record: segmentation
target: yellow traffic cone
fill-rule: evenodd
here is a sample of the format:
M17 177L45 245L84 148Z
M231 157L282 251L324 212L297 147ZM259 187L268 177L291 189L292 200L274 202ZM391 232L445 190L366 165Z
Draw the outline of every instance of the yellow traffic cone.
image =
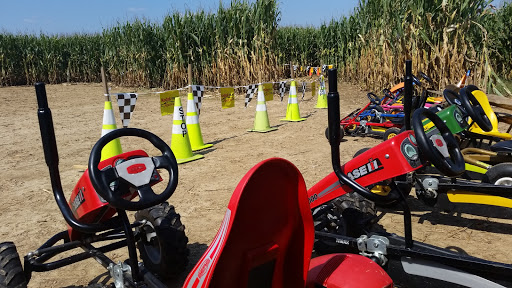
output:
M266 105L264 93L262 84L260 84L258 88L258 99L256 109L256 113L254 125L254 129L250 130L247 131L252 132L259 132L263 133L273 131L278 129L276 128L271 128L269 124L269 122Z
M102 132L101 137L113 130L117 129L113 111L112 108L112 104L110 100L106 101L105 100L104 109L103 124L102 128ZM113 140L105 145L101 153L101 157L100 161L113 157L122 153L122 150L119 138Z
M200 127L197 110L194 101L193 93L188 93L186 123L188 130L189 137L191 145L193 151L196 151L211 147L214 145L212 144L204 144Z
M291 81L289 94L287 110L286 114L286 118L281 119L281 121L292 121L297 122L306 120L306 118L301 118L300 115L299 107L297 98L296 93L296 85L295 81Z
M322 74L320 77L320 83L321 83L318 91L318 95L317 104L315 107L315 108L319 108L323 109L324 108L328 108L327 103L327 94L326 96L324 77Z
M173 123L171 145L171 149L174 154L178 164L184 163L192 161L203 158L205 156L198 154L193 154L191 145L187 131L187 126L184 120L185 116L183 108L181 104L180 98L179 96L175 98L175 104L173 118Z

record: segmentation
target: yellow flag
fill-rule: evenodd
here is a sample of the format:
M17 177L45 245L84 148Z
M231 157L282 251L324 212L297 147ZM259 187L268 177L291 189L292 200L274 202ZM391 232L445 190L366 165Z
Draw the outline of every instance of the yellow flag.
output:
M313 82L311 84L312 95L314 96L316 88L316 84L317 83Z
M328 69L332 69L333 67L333 65L328 65Z
M226 88L220 88L221 100L222 105L222 109L235 107L234 106L235 104L234 89L235 88L230 87Z
M263 83L263 92L264 90L265 101L272 101L273 99L273 93L274 95L273 87L273 83Z
M174 110L174 105L176 96L177 97L179 97L179 91L177 90L171 90L173 91L168 91L161 93L160 94L161 115L163 116L166 115L173 114Z

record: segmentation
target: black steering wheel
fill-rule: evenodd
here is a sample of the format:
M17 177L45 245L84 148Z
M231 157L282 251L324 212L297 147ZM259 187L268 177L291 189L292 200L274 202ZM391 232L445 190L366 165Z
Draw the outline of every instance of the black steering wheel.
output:
M460 150L459 146L454 136L446 125L433 111L423 108L417 108L413 115L412 121L412 127L414 131L417 142L423 157L428 157L428 159L439 171L447 176L452 177L460 176L465 170L465 162ZM426 117L434 124L437 129L427 135L424 130L424 126L422 120ZM439 130L440 135L436 133Z
M377 95L372 92L371 92L367 94L367 96L372 104L379 105L380 105L381 101Z
M464 109L474 122L483 130L487 132L491 131L493 127L488 117L479 102L476 98L472 93L474 91L479 90L477 86L472 85L468 85L468 86L461 88L459 92L460 97L460 101Z
M456 105L464 109L465 110L462 106L462 104L459 98L459 94L455 91L451 89L447 88L443 90L443 95L445 99L449 105Z
M431 85L433 85L433 81L429 76L422 72L420 72L420 76L424 79Z
M422 85L421 81L414 75L410 75L412 76L412 79L413 83L421 87Z
M131 128L115 129L99 139L92 149L88 165L88 169L91 182L96 192L108 202L112 206L119 209L135 211L145 209L165 201L171 196L177 187L178 179L178 165L175 157L170 147L162 140L157 136L150 132L144 130ZM161 156L153 157L143 157L131 159L111 167L99 170L98 165L100 162L102 149L108 143L113 140L125 136L132 136L142 138L147 140L163 154ZM150 183L153 171L161 168L169 171L169 180L166 187L162 193L156 194L151 187ZM118 191L119 184L112 187L109 184L115 181L124 181L134 186L138 191L139 200L135 201L127 200L123 198L124 191Z
M392 93L391 92L389 89L385 88L384 90L383 88L383 92L385 96L385 97L389 98L393 100L395 99L395 95Z

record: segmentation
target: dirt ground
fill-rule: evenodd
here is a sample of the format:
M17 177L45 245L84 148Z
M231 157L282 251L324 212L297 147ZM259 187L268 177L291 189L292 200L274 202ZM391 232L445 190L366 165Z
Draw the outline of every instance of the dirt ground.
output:
M221 109L220 98L217 92L209 91L204 99L200 121L204 141L215 145L202 153L205 159L179 165L179 186L169 201L181 215L189 239L190 263L182 277L168 283L169 287L180 287L189 272L215 236L233 189L248 170L260 161L272 157L282 157L294 163L302 173L309 188L332 171L329 146L324 136L327 120L327 109L315 109L316 99L307 91L304 101L300 101L300 113L308 120L296 123L279 121L286 115L286 100L280 102L278 97L267 103L270 125L278 127L277 131L263 134L247 132L254 124L256 100L252 101L248 109L244 108L244 95L237 95L235 108ZM66 224L53 198L49 176L43 153L36 111L37 107L34 87L0 87L0 142L1 146L0 179L0 241L14 241L21 256L36 249L54 234L66 229ZM103 89L101 84L46 85L55 126L60 160L60 172L64 190L68 196L82 173L75 165L87 165L90 151L101 134L103 111ZM510 263L512 258L512 220L469 215L464 213L457 215L433 212L411 199L413 210L413 234L415 239L443 247L452 246L460 248L472 255L491 260ZM105 269L92 259L50 272L33 274L29 287L85 287L108 283L112 281ZM130 126L151 131L170 144L172 127L172 116L161 116L158 94L139 95ZM351 85L340 84L342 116L367 103L366 93ZM346 141L341 143L342 163L350 159L359 148L374 146L383 140L375 138L362 138L346 137ZM380 222L388 231L403 235L403 221L400 213L387 213ZM122 140L123 151L143 148L152 151L146 143L140 144L136 139ZM108 254L117 261L126 260L126 250L121 249ZM113 87L112 92L135 92L134 88ZM117 127L122 126L116 110ZM186 107L185 95L180 97Z

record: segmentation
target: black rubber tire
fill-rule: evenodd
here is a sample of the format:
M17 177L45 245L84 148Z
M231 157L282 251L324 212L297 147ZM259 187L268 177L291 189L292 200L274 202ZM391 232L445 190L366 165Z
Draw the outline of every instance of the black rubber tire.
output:
M344 134L344 129L341 125L340 128L340 143L343 138L345 133ZM326 127L325 132L325 136L328 141L329 139L329 129L330 128Z
M354 237L359 237L372 231L380 231L377 224L376 210L375 203L355 193L349 193L332 200L331 201L312 210L315 231L325 232L340 235ZM336 252L340 252L340 245L333 246L330 242L316 239L314 247L316 253L321 255ZM347 247L343 247L348 249L345 252L356 252ZM328 205L332 207L326 209Z
M482 180L482 182L494 184L499 185L512 185L512 163L501 163L491 167L485 174ZM510 178L508 179L503 179L505 178Z
M367 147L365 148L363 148L357 151L353 156L353 158L354 158L359 155L371 149L372 148Z
M397 135L401 132L400 129L393 127L392 128L388 128L385 132L383 136L383 140L385 141L388 140Z
M175 278L184 271L188 263L189 250L187 247L188 239L185 233L185 227L181 222L180 215L175 212L174 206L165 202L140 211L135 214L135 220L140 221L146 220L148 223L138 230L142 232L140 239L137 244L142 261L147 269L161 278L166 280ZM153 232L157 234L148 241L146 235Z
M0 288L20 288L27 287L28 283L26 279L20 259L20 258L14 243L10 242L4 242L0 244Z

